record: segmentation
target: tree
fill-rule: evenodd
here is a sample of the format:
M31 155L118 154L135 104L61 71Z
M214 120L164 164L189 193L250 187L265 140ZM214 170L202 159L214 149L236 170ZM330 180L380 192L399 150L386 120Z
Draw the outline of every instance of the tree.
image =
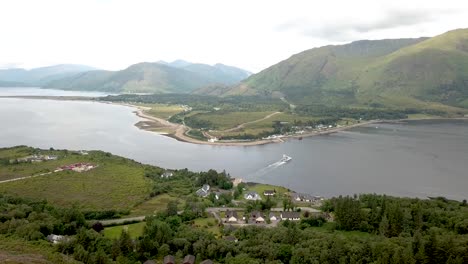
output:
M121 236L120 234L119 241L119 247L122 254L123 255L127 255L133 251L134 247L134 246L133 242L128 233L125 229L122 229Z
M104 227L101 222L97 221L99 222L95 222L92 226L92 229L99 233L103 230L104 230Z
M386 215L384 215L379 225L379 234L383 236L388 236L389 228L389 223Z
M177 207L178 205L177 201L171 201L167 204L166 211L167 216L173 216L177 215L178 211Z

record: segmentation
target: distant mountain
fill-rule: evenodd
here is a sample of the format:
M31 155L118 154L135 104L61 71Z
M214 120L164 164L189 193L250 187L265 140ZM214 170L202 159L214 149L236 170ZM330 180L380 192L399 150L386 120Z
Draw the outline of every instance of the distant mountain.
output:
M195 64L180 60L169 63L161 61L154 63L139 63L120 71L89 71L52 81L46 84L45 88L58 88L68 90L89 90L134 93L189 93L196 89L207 86L214 85L225 85L237 83L248 76L248 72L237 68L220 64L213 66L202 64Z
M250 77L239 84L228 89L222 87L222 95L260 95L284 97L290 101L300 104L312 104L362 106L372 106L430 108L438 107L442 104L468 108L468 29L459 29L431 38L356 41L349 44L316 48L299 53ZM210 93L217 93L211 89Z
M18 84L14 86L41 86L51 81L63 78L74 75L78 73L84 72L92 70L96 70L96 68L91 67L82 65L66 64L59 65L50 66L46 67L36 68L30 70L20 69L22 68L6 69L0 70L0 86L9 86L12 84Z
M219 64L212 65L197 63L192 63L187 61L181 60L176 60L172 62L159 61L158 63L173 67L190 71L198 74L210 80L211 83L216 84L228 85L235 84L249 77L252 73L248 71L239 68L218 63Z
M210 84L210 80L208 80L199 75L189 71L157 63L141 63L130 66L126 69L119 71L92 71L79 74L51 82L45 87L50 88L58 88L68 90L87 90L134 93L187 93L197 88Z

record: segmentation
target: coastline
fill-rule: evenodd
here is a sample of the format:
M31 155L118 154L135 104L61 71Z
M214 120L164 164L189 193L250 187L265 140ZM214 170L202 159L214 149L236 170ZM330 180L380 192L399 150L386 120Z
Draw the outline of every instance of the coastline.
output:
M101 101L96 99L96 97L72 96L0 96L0 98L9 98L28 99L47 100L70 101L85 101L118 105L129 107L136 109L133 113L137 116L145 120L134 124L139 129L165 136L170 137L179 141L194 144L218 146L255 146L276 143L281 143L291 139L297 139L308 137L328 135L342 131L345 131L353 128L372 124L383 123L398 123L410 121L435 120L468 120L468 117L443 118L443 117L409 119L387 120L371 120L358 123L351 125L340 127L336 127L328 130L308 132L307 133L284 136L280 138L245 141L220 141L212 142L196 139L185 134L190 131L190 128L182 124L178 124L170 122L164 119L148 115L144 111L150 109L146 107L120 102ZM160 129L170 130L168 132L154 131Z
M162 135L170 137L182 142L207 145L228 146L252 146L269 144L274 143L281 143L289 139L297 139L305 137L310 137L314 136L327 135L357 127L382 122L382 120L372 120L351 125L322 131L318 131L295 135L290 135L275 139L264 140L266 139L247 141L234 141L230 142L222 141L212 142L199 140L185 135L191 129L184 125L172 123L164 119L148 115L144 113L145 107L142 107L129 104L122 104L118 103L116 104L137 108L138 110L133 112L139 117L159 124L163 127L171 127L175 132L170 134L168 133L159 133ZM139 126L137 122L136 126L143 130L154 132L146 126Z

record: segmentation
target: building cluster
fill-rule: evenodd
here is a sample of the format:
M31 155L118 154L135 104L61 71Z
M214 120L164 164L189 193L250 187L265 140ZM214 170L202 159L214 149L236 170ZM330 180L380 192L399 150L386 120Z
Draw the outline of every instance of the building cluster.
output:
M231 193L231 191L229 190L220 190L214 191L216 190L211 189L210 185L206 184L204 184L201 188L196 191L196 195L200 197L206 198L207 197L212 193L214 194L214 198L217 200L219 200L222 194L225 193Z
M67 171L84 172L91 170L97 167L98 166L88 163L77 163L73 164L62 166L56 169L55 172L63 171Z
M58 160L58 156L50 155L33 155L25 157L16 159L17 162L21 163L26 162L34 162L32 163L39 162L54 160ZM10 163L15 161L15 160L11 160Z
M285 220L294 221L299 221L301 218L300 212L289 211L284 211L276 212L272 211L267 215L262 212L258 211L253 211L247 214L242 217L239 216L239 212L235 211L231 211L227 210L225 216L224 220L223 218L224 223L235 224L243 223L254 224L264 224L267 222L275 223L279 221L287 221Z
M251 191L244 194L244 198L247 200L251 200L253 201L258 200L262 200L261 195L254 191ZM263 193L264 196L267 197L272 197L276 195L276 190L265 190Z
M196 257L192 255L186 255L180 264L194 264L196 259ZM165 256L162 263L165 264L176 264L175 257L171 255L166 255L168 256ZM213 261L212 261L208 259L201 262L199 263L202 264L213 264ZM148 260L143 263L144 264L156 264L157 262L152 260Z
M304 202L313 204L318 205L322 202L324 198L320 196L314 196L309 194L299 193L293 193L291 196L293 202Z

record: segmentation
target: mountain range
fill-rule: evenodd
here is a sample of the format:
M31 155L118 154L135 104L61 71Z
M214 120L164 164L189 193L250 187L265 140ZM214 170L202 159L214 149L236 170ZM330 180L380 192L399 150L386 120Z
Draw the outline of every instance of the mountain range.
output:
M449 106L468 108L468 29L458 29L430 38L402 39L368 40L357 41L343 45L332 45L306 50L251 76L236 86L199 89L197 93L227 96L228 95L259 95L281 97L297 104L310 104L387 107L442 108Z
M83 65L67 64L61 64L52 66L36 68L29 70L18 68L4 69L0 69L0 86L41 86L46 84L52 81L64 78L83 72L94 70L96 70L96 68L91 67Z
M193 63L181 60L177 60L169 63L162 61L154 63L140 63L132 65L123 70L117 71L111 71L99 70L90 67L77 65L59 65L29 70L19 69L14 69L0 70L0 86L40 86L46 88L53 88L67 90L81 90L115 92L134 93L188 93L201 87L213 85L233 85L248 77L251 73L242 69L221 64L209 65L205 64Z

